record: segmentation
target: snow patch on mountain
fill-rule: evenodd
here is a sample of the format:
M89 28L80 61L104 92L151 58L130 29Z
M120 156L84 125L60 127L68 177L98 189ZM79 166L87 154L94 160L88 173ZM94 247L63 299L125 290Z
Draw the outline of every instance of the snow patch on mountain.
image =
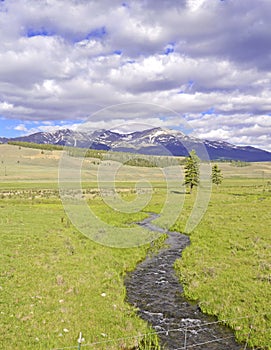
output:
M135 152L143 154L164 155L183 156L187 156L191 149L199 150L205 148L207 152L205 152L211 160L217 159L251 161L271 161L271 153L269 152L248 146L237 146L224 141L201 140L191 136L186 135L180 131L165 129L160 127L126 134L122 134L108 130L103 129L94 131L75 131L68 129L63 129L52 133L46 132L40 132L27 136L10 139L0 138L0 142L5 143L9 141L19 141L32 142L42 144L53 144L58 145L107 150L120 150L124 152Z

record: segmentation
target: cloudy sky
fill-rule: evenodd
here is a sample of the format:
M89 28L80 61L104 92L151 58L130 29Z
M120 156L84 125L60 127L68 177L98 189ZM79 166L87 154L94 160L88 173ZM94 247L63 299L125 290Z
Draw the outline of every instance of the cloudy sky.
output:
M49 131L59 128L74 128L87 121L94 129L109 128L116 130L135 129L133 122L137 122L138 128L159 126L183 130L183 122L187 122L195 136L210 139L220 139L240 145L252 145L271 151L270 139L271 131L271 37L270 24L271 0L98 0L0 0L0 136L17 136L38 131Z

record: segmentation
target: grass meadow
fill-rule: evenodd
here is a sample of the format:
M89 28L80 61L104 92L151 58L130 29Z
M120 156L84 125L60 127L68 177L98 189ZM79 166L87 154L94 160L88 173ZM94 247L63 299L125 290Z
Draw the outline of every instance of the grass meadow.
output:
M83 333L85 344L96 344L85 348L102 349L131 349L137 347L144 334L152 331L136 314L136 310L125 302L126 293L123 281L126 272L133 270L151 249L148 244L134 248L110 248L90 240L73 226L66 214L58 193L58 167L61 151L44 151L0 144L0 228L1 242L0 317L1 321L0 348L5 349L53 349L76 346L79 332ZM215 315L233 328L238 339L257 349L271 349L271 311L270 307L271 293L271 163L255 163L239 167L226 163L219 163L225 178L221 186L213 188L208 208L200 223L190 234L191 244L183 253L183 257L174 264L188 298L196 301L204 312ZM97 170L99 165L95 159L84 160L82 175L84 192L89 204L99 217L117 227L127 227L146 217L148 211L159 213L165 204L166 186L161 168L150 168L122 167L114 179L121 198L129 203L135 199L135 180L148 180L153 186L152 198L141 211L134 213L116 213L103 203L97 188ZM196 197L196 191L191 195L176 191L174 202L179 200L185 203L178 218L171 228L183 232ZM110 161L106 170L110 177ZM77 159L72 159L73 166L77 166ZM141 345L142 350L150 347Z
M186 294L189 299L197 301L202 311L216 316L234 329L237 339L248 343L252 348L261 349L271 349L271 309L270 305L271 295L271 217L270 213L271 203L271 184L270 180L259 178L246 178L233 176L225 179L221 187L213 189L208 209L201 222L191 234L191 244L183 253L182 259L176 261L175 266ZM183 217L185 217L185 208L183 214L172 229L183 231ZM187 206L188 212L190 205L188 200Z

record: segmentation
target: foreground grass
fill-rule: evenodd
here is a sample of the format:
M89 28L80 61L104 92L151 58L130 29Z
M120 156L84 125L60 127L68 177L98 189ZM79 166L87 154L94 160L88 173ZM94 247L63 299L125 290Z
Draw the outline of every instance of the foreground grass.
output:
M99 342L111 339L125 338L129 339L99 345L95 345L95 349L126 349L137 344L141 339L140 335L149 331L145 323L135 315L135 310L125 302L125 289L123 283L125 272L133 269L146 254L147 246L134 249L113 249L96 244L75 230L66 217L59 199L52 197L39 198L21 198L12 191L11 195L0 200L1 242L1 280L0 284L1 302L1 324L0 349L49 349L76 345L79 332L82 332L87 343ZM120 218L120 224L127 219Z
M15 146L1 145L0 192L1 278L0 282L1 324L0 347L4 349L45 349L75 346L80 330L88 343L130 337L118 342L95 344L94 349L123 349L137 345L138 340L132 338L148 331L146 324L135 315L135 310L126 304L123 277L126 271L133 269L146 255L147 246L134 249L113 249L96 244L75 230L68 220L58 197L57 177L60 155L58 151L42 153L36 150L20 149ZM271 247L270 226L271 190L270 186L271 170L270 163L257 163L239 169L223 162L221 167L226 178L221 187L213 190L211 201L201 223L191 234L191 246L184 251L182 259L175 264L187 297L197 301L203 311L215 315L233 328L239 340L249 340L249 345L259 349L271 349L271 319L270 315L271 285ZM144 210L160 213L164 205L166 189L159 169L124 167L117 178L117 187L121 188L123 198L129 201L135 197L134 190L135 180L147 178L154 186L152 198ZM95 182L97 168L95 164L86 164L85 180L91 182L83 186L94 212L120 228L147 215L141 212L117 217L96 198L95 190L98 186ZM185 195L184 208L173 229L183 232L195 199L195 193L191 196ZM183 198L184 194L176 191L174 199L170 204L174 210L179 197ZM168 228L168 222L161 217L156 223ZM109 165L104 171L112 171Z
M271 349L271 311L270 307L271 293L271 236L270 232L271 222L270 210L271 206L271 191L270 184L264 184L258 179L240 179L225 180L221 188L213 190L211 201L204 217L200 224L191 235L191 245L185 250L181 259L177 261L175 265L184 288L185 294L189 299L196 300L204 312L215 315L233 328L236 334L237 339L241 341L247 341L250 346L259 349ZM193 198L187 198L185 211L173 228L183 232L185 219L191 209Z

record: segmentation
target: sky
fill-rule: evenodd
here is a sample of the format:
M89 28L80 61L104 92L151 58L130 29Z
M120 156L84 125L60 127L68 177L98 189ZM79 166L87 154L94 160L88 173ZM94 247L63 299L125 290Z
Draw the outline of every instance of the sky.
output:
M270 22L271 4L270 0L110 0L0 0L0 136L13 137L40 131L52 131L62 128L76 129L86 122L91 129L110 129L126 132L159 126L183 131L186 122L192 135L203 139L222 140L238 145L250 145L271 151L271 39Z

